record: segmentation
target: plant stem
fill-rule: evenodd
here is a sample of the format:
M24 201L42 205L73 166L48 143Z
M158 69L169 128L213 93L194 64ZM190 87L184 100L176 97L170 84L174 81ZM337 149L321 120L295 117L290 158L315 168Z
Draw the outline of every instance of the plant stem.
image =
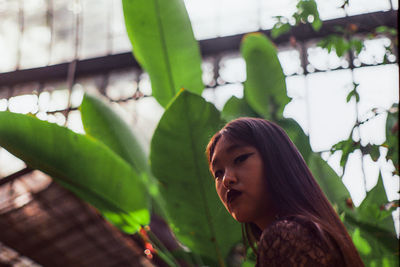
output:
M151 230L148 230L147 232L152 242L153 243L158 247L158 251L157 252L164 261L171 266L180 266L180 265L176 260L174 257L162 243Z

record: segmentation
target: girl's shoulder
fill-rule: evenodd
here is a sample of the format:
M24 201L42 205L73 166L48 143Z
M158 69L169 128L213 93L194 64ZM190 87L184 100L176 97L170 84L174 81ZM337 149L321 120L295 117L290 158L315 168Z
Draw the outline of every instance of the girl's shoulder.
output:
M339 250L329 244L326 236L317 223L302 217L291 216L289 217L281 218L277 220L264 230L261 236L259 244L258 258L257 262L259 267L266 266L327 266L340 265L341 261L341 254Z

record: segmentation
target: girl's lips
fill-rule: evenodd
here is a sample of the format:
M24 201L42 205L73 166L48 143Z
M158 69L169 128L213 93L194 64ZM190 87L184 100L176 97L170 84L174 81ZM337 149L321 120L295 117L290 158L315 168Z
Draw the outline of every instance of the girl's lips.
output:
M229 189L227 192L227 197L226 195L227 203L230 204L232 202L243 193L239 191L234 189Z

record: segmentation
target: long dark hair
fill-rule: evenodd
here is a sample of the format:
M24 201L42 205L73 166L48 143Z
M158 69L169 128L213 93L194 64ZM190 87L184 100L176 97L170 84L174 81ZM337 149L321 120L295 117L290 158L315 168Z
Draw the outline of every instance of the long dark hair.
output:
M300 153L284 131L279 126L272 122L261 119L251 118L240 118L230 122L212 137L207 147L206 152L210 164L216 145L222 136L232 141L240 142L255 147L261 155L265 167L267 191L271 197L272 203L278 211L279 216L292 216L311 223L317 232L329 246L337 247L340 251L346 264L350 266L364 266L360 257L354 245L343 224L318 185ZM259 238L262 230L252 223L246 223L244 231L246 241L252 247Z

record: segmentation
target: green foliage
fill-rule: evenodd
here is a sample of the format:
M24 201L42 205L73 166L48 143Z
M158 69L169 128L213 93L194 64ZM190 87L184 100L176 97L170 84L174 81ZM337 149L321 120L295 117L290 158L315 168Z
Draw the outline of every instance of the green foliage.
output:
M108 104L95 97L85 93L80 109L83 125L87 135L92 137L103 143L111 149L129 164L138 174L142 181L146 186L142 188L148 192L156 203L157 212L160 214L164 213L163 208L164 202L158 192L158 185L150 170L150 167L148 163L148 158L135 134L129 125L116 113L110 108Z
M340 161L340 166L343 167L344 167L350 154L354 152L356 150L360 148L360 143L358 142L353 141L351 134L347 140L340 141L339 143L338 143L332 146L331 151L331 153L333 153L339 150L343 152L342 153Z
M80 109L81 111L82 121L86 134L93 137L106 145L127 162L139 173L148 173L147 157L145 154L141 145L130 128L122 118L118 115L105 103L99 99L85 93Z
M271 36L272 38L276 38L290 31L291 27L290 23L289 23L287 18L280 16L278 16L274 17L278 20L277 23L276 22L271 30Z
M285 77L283 73L282 68L278 59L276 49L272 42L263 35L258 33L253 33L245 36L242 41L241 52L246 62L246 67L247 79L245 83L245 90L244 92L245 98L251 108L267 119L275 119L282 118L283 109L289 101L286 92L286 88Z
M387 199L381 175L379 176L377 185L369 192L355 213L347 217L348 225L351 230L353 227L352 235L353 241L366 265L367 266L398 266L399 262L397 253L399 248L394 226L393 220L391 215L393 208L386 209Z
M375 29L375 34L386 34L394 37L398 35L397 29L388 27L386 26L380 26Z
M364 47L364 46L363 42L359 39L354 37L349 40L345 37L341 35L333 34L326 37L319 41L317 45L328 50L328 52L335 51L338 57L342 57L343 56L350 51L354 51L357 55L361 52Z
M368 145L360 147L362 154L365 155L369 154L372 160L376 162L379 159L380 155L380 149L379 151L380 146L376 145L368 144Z
M241 237L240 225L231 218L221 203L215 191L214 180L209 171L204 151L210 137L223 125L218 110L211 104L205 101L202 97L182 91L165 111L153 136L151 144L151 153L150 158L152 170L161 183L160 190L166 201L166 207L169 215L169 220L173 227L174 232L180 241L207 261L213 262L213 266L224 261L233 245L239 241Z
M244 99L240 99L234 96L232 96L226 103L223 108L221 115L221 116L226 122L230 121L239 117L259 117L259 115L252 109L251 108Z
M395 104L389 109L386 122L386 140L384 146L388 148L388 151L386 156L387 160L391 160L393 162L395 169L394 174L398 175L400 174L399 169L399 119L398 104Z
M332 205L339 208L338 212L349 211L347 201L350 200L350 195L347 189L344 185L340 178L336 173L320 156L315 153L312 153L307 163L314 177Z
M312 28L316 31L319 31L322 25L322 22L319 17L319 14L315 0L300 0L297 5L297 12L293 14L293 18L294 17L296 21L296 25L298 25L301 23L305 24L306 23L311 23Z
M388 202L381 175L379 175L377 184L372 190L368 192L366 197L358 208L358 212L359 218L364 221L368 222L376 226L389 231L394 235L396 234L391 214L394 208L386 209L385 206Z
M359 228L356 228L352 235L352 239L357 249L360 253L362 255L368 255L370 254L372 249L367 240L366 240L361 236Z
M149 73L152 86L152 94L161 105L165 107L181 88L185 88L194 93L201 94L203 87L201 76L201 58L198 44L194 37L189 18L182 0L171 0L167 1L155 0L122 0L127 32L132 44L134 56L143 68Z
M52 176L56 181L96 207L114 224L125 232L134 233L142 225L149 223L148 200L138 173L110 149L103 144L90 137L75 133L66 128L40 120L31 116L5 112L0 112L0 145L19 158L23 160L32 168L38 169Z
M362 41L363 40L361 40L357 38L353 38L349 40L349 45L350 49L354 51L356 54L360 54L360 53L364 47L364 45Z
M354 96L357 103L360 101L360 97L358 92L357 89L357 87L360 85L357 83L353 82L353 90L351 90L347 96L346 101L347 102L349 102L352 98Z
M329 36L321 40L317 45L323 48L325 48L330 52L333 50L335 50L338 57L342 57L347 51L349 47L347 40L340 36L336 35L329 35Z
M322 26L322 22L320 19L319 14L315 0L299 0L296 6L296 12L292 14L291 18L293 18L295 22L295 26L302 24L306 24L310 23L312 28L316 31L319 31ZM271 30L271 37L276 38L290 31L292 26L289 22L289 19L281 16L276 16L273 18L278 19Z
M292 119L284 118L286 119L282 119L275 121L279 126L283 128L289 137L296 146L302 155L306 162L309 158L312 152L309 141L309 138L304 132L298 123Z
M363 261L366 266L398 266L399 262L397 252L398 254L398 241L396 236L380 228L371 226L367 223L356 221L353 226L358 226L358 228L353 229L350 233L353 240L354 244L358 250Z

